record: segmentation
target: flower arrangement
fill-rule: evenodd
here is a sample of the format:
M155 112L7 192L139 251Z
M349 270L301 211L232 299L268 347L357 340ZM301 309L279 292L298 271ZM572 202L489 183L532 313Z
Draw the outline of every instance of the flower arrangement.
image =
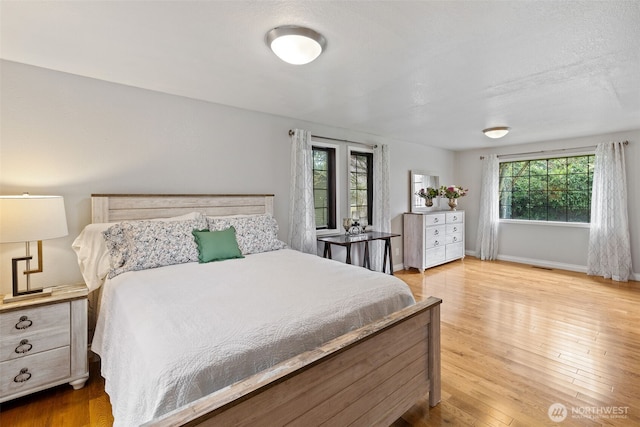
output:
M436 197L440 194L439 190L431 187L429 187L425 189L423 188L421 189L417 192L415 194L420 197L424 199L432 199Z
M440 195L450 199L456 199L462 197L466 195L469 189L463 189L463 187L454 185L452 186L441 186L439 190Z

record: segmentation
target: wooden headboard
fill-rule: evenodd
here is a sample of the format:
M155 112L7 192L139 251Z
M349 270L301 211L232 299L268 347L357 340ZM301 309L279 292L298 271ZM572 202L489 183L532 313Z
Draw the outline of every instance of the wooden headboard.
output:
M155 218L164 218L182 215L192 212L199 212L209 216L218 216L244 214L257 214L268 213L273 215L273 207L274 195L233 194L229 195L180 194L92 194L92 223L106 223L127 220L141 220Z

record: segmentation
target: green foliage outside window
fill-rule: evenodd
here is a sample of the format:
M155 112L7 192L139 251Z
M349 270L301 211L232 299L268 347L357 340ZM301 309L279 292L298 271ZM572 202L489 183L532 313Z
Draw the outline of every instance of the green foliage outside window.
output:
M369 153L364 153L352 152L350 156L350 184L349 213L350 217L358 219L361 221L366 221L367 224L371 224L372 181L372 155Z
M580 156L508 162L500 163L500 219L534 220L571 222L590 222L590 207L595 155Z
M330 194L331 188L329 180L330 178L330 150L313 147L313 176L314 202L316 225L316 229L321 229L332 228L332 224L330 224L330 205L331 199Z

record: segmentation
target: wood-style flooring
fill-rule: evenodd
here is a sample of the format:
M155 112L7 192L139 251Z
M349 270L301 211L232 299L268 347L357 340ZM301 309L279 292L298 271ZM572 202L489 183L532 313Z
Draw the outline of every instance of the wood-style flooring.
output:
M415 270L396 272L396 276L408 283L417 298L433 295L444 299L441 308L442 332L442 402L430 409L426 399L413 406L394 426L513 426L640 426L640 282L622 284L577 273L545 269L505 262L484 262L468 257L463 260L430 269L422 274ZM108 426L112 424L111 409L99 371L99 363L94 360L91 364L91 375L86 387L77 391L66 385L1 404L0 409L0 426ZM551 404L562 404L566 410L564 421L555 424L548 415Z

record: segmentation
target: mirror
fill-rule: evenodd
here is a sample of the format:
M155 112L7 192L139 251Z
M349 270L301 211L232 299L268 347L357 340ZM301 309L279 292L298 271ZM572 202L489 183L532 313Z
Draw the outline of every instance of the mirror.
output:
M439 178L435 173L424 171L412 170L410 174L410 190L411 212L420 212L433 210L438 208L439 204L439 197L432 198L433 206L429 207L425 206L425 199L418 196L415 193L421 189L431 187L437 189L439 188Z

